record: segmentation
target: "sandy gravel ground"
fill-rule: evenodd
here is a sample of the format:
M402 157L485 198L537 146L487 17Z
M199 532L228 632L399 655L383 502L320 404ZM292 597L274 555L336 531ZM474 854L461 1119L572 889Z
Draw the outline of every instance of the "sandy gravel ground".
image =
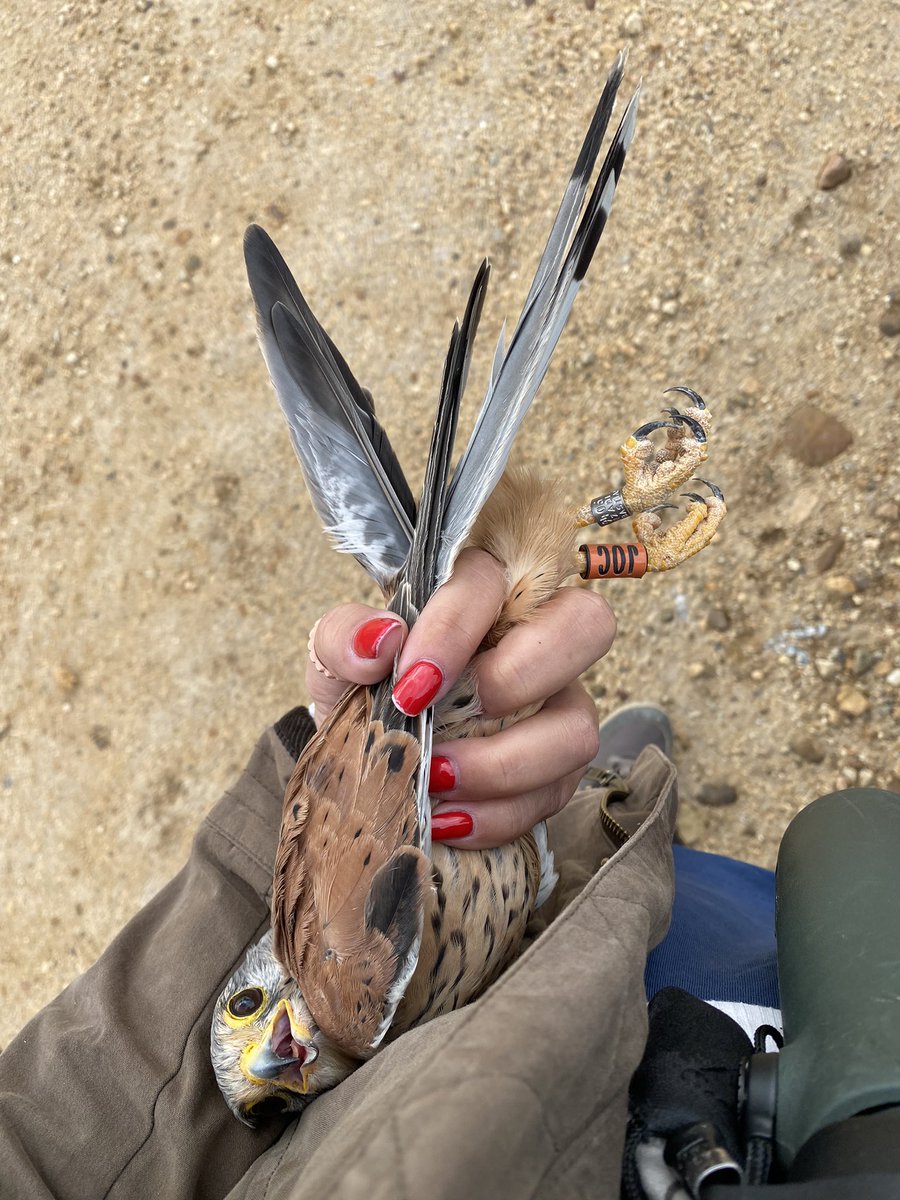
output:
M599 256L521 440L524 455L562 477L579 502L618 482L615 450L624 435L658 410L665 385L689 383L706 395L717 419L709 473L725 487L731 512L718 544L677 574L608 586L621 626L617 646L590 678L602 712L626 699L653 698L670 706L679 735L685 841L769 864L790 815L818 793L856 782L896 786L897 359L900 293L897 228L900 44L889 33L891 2L714 3L371 3L351 5L178 2L10 4L0 13L4 60L0 110L4 146L0 352L3 378L0 747L3 810L0 1040L5 1039L97 954L182 863L197 823L242 765L258 731L303 697L302 655L309 624L334 601L372 594L354 563L332 554L317 529L257 351L240 250L244 225L257 219L275 235L316 310L377 402L412 477L418 476L450 327L482 254L491 255L495 276L473 380L483 380L495 330L517 313L607 66L620 44L631 46L630 79L645 78L639 130ZM833 191L816 187L824 160L842 153L851 172Z

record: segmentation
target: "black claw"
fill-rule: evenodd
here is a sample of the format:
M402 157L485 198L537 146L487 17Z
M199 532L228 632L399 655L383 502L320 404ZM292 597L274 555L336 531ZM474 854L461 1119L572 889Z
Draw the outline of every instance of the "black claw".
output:
M724 501L724 494L719 486L712 482L698 477L694 477L696 481L704 484L709 487L714 497L720 500Z
M660 503L644 510L645 513L650 513L659 511L665 509L677 509L679 506L669 503Z
M646 437L653 431L663 428L678 428L675 422L660 421L659 420L649 422L642 426L631 435L638 440Z
M664 394L675 392L683 394L689 398L695 407L701 410L705 409L706 405L702 397L692 389L682 386L674 386L665 390Z
M707 439L705 431L699 421L685 414L680 414L681 420L684 424L688 425L692 432L696 441L700 443L705 443Z
M707 441L705 432L702 426L696 419L686 415L676 408L670 407L661 410L671 415L677 426L688 425L694 435L696 440L703 442Z
M686 493L682 493L681 495L699 503L706 504L707 502L705 498L696 493L690 492Z

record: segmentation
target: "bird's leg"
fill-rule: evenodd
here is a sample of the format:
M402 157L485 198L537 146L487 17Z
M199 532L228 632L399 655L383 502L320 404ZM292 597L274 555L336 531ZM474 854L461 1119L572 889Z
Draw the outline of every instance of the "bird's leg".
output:
M677 488L688 482L707 459L711 416L701 396L689 388L677 387L668 390L685 394L691 403L683 412L673 406L664 410L671 419L648 422L633 433L620 449L625 480L622 488L597 498L576 513L576 526L605 525L631 516L639 546L579 548L579 571L585 578L612 575L642 575L646 570L662 571L671 569L709 544L726 513L722 492L715 484L707 484L712 495L707 499L693 492L684 493L692 502L685 517L663 532L657 511L673 506L667 502ZM666 443L658 448L651 440L651 434L658 429L667 429Z

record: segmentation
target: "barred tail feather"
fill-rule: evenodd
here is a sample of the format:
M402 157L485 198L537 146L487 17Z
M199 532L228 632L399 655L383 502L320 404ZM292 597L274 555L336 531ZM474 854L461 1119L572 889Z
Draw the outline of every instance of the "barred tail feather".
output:
M634 133L639 89L633 94L614 137L574 236L569 238L583 204L593 166L610 117L624 68L624 55L619 55L609 76L519 320L501 363L493 365L489 387L471 436L451 482L446 509L443 544L438 569L439 583L449 576L455 556L471 530L472 524L503 472L517 431L540 385L607 220L624 160Z

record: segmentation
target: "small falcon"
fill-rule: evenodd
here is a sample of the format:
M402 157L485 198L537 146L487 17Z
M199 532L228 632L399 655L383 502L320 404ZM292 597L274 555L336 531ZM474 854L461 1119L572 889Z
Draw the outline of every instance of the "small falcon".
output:
M462 546L482 547L506 567L509 594L482 648L492 645L554 594L565 578L668 570L709 544L726 512L722 492L711 483L707 498L691 491L688 513L664 531L658 513L707 459L710 413L695 391L677 387L689 404L639 428L621 447L624 487L574 511L561 502L556 486L507 463L516 434L541 382L606 223L635 126L638 92L628 102L588 197L588 189L625 69L621 53L608 77L509 345L500 333L485 398L467 447L451 472L457 420L489 277L486 261L476 275L462 322L451 333L421 497L417 505L372 402L310 309L277 249L261 228L248 229L244 253L257 312L261 348L316 510L338 549L353 554L383 591L387 607L412 625L433 592L447 580ZM314 1095L335 1085L386 1042L413 1026L465 1004L484 991L520 951L527 923L557 881L544 825L498 849L462 851L431 841L428 781L432 740L486 735L533 714L537 704L499 721L480 717L474 678L466 671L448 695L416 717L405 716L392 702L393 679L347 691L302 752L286 791L275 871L271 931L249 951L216 1003L211 1032L212 1061L223 1096L236 1116L252 1124L266 1111L300 1110ZM576 545L579 530L631 517L638 542L623 546ZM657 429L667 430L664 445L651 440Z

